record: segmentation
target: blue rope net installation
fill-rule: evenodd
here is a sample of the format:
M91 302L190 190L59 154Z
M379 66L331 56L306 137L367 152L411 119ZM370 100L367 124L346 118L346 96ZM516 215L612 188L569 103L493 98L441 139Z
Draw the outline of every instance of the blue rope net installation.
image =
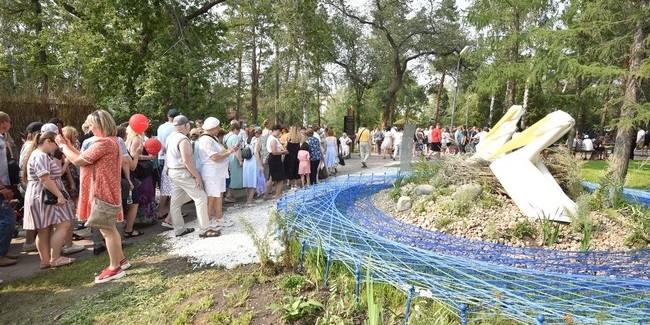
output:
M574 323L595 324L627 324L644 322L650 305L650 254L649 250L601 252L562 251L534 248L520 248L451 236L444 233L428 230L393 219L374 206L371 196L381 190L392 187L399 174L341 176L283 197L277 204L278 212L287 222L287 229L301 241L311 247L319 247L331 253L331 259L343 263L352 274L360 268L370 268L373 281L390 284L408 294L413 286L415 296L428 297L443 301L454 309L455 314L463 304L482 312L473 314L472 321L477 321L493 312L523 323L535 323L538 315L544 315L547 321L564 323L568 314Z

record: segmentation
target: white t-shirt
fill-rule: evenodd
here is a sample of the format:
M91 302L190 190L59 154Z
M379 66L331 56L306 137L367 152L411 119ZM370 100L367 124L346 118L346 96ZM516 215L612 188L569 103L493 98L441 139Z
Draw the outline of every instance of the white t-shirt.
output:
M589 138L587 138L582 141L582 150L585 151L592 151L594 150L593 141Z
M275 141L276 143L276 150L282 150L280 141L275 137L271 134L270 134L267 140L266 147L269 154L272 154L272 142Z
M199 149L199 158L202 165L201 172L202 178L208 179L208 178L217 176L224 177L228 177L228 158L217 162L212 160L210 157L216 154L219 154L227 150L224 146L220 144L211 137L209 136L200 136L197 142Z
M403 132L399 131L394 131L393 133L394 141L394 145L401 145L402 140L403 136Z
M171 169L178 168L186 168L185 164L183 161L180 150L180 143L183 139L187 139L189 144L189 138L181 133L173 131L167 138L165 146L166 154L166 166Z
M640 130L637 132L637 136L636 141L639 142L644 140L644 137L646 132L644 130Z

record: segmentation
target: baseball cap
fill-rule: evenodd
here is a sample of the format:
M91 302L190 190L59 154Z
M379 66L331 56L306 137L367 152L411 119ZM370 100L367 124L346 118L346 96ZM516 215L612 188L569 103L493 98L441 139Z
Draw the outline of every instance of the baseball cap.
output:
M180 114L179 110L178 110L174 108L173 108L169 110L167 114L168 116L173 117L179 116Z
M173 121L173 125L176 126L182 126L186 124L190 123L189 119L186 117L182 115L177 115L179 116L174 117Z
M196 136L200 135L200 133L198 129L196 128L192 128L189 133L191 135L198 135Z
M206 118L203 124L203 129L206 130L210 130L215 128L219 126L220 125L220 121L217 118L213 117L210 117Z
M43 132L53 132L57 133L58 131L58 126L52 123L47 123L42 125L40 131Z
M43 125L43 123L39 122L33 122L29 124L26 129L27 133L31 133L40 132L41 129Z

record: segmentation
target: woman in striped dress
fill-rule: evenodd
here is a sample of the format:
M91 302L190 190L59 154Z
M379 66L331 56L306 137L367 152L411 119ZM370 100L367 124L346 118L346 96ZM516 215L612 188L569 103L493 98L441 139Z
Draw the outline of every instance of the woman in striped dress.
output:
M56 132L44 132L37 135L27 156L27 162L23 172L23 178L27 185L25 197L25 208L23 229L38 229L37 240L37 247L41 261L40 269L71 264L75 259L60 256L67 232L72 225L75 216L73 202L66 200L69 196L65 189L61 176L63 172L50 156L58 149L55 142ZM55 194L58 201L54 204L44 204L44 190L46 189Z

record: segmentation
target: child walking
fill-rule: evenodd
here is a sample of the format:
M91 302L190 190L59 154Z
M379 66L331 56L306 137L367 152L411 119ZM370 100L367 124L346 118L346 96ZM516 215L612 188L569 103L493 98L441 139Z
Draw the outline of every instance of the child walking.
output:
M299 151L297 157L299 161L298 173L300 176L303 189L307 185L309 185L310 179L310 147L308 143L304 142L301 146Z

